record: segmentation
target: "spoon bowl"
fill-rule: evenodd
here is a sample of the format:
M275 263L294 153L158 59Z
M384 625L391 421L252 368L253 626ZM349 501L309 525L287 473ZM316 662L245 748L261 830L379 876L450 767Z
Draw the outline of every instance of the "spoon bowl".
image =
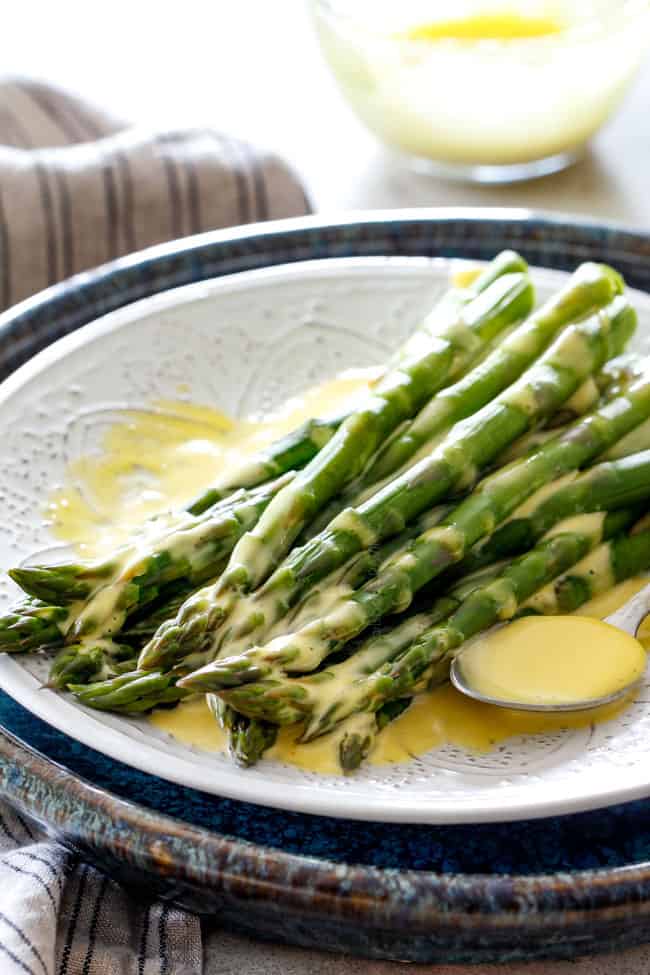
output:
M473 686L463 666L477 645L471 642L454 656L450 670L450 680L454 687L462 694L483 703L512 710L548 713L557 713L593 710L620 701L629 695L641 682L641 678L637 678L607 695L568 702L547 703L510 700L486 693ZM618 610L602 621L630 635L635 638L641 624L650 613L650 583ZM494 632L506 624L502 624L489 632Z

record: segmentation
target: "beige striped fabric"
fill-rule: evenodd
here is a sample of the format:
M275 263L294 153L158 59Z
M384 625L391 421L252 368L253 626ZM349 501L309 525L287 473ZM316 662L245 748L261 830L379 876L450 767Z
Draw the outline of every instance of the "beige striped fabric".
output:
M0 307L4 308L68 276L149 245L219 227L307 213L309 206L301 183L281 159L213 130L151 132L130 128L80 100L49 86L20 79L0 83ZM166 904L149 901L139 892L125 890L39 832L0 801L0 975L203 975L204 966L200 919Z
M311 210L302 184L283 159L209 128L162 132L130 127L75 97L48 85L18 78L0 83L0 308L4 308L71 275L150 245L216 228L304 214Z

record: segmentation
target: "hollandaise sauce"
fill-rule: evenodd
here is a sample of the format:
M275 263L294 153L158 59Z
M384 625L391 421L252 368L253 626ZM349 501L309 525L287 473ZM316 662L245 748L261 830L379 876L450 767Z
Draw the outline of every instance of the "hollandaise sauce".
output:
M628 634L599 620L581 616L534 616L521 619L476 638L462 652L458 661L464 684L484 697L526 706L557 706L578 708L585 703L614 695L638 681L645 669L646 653L640 642Z

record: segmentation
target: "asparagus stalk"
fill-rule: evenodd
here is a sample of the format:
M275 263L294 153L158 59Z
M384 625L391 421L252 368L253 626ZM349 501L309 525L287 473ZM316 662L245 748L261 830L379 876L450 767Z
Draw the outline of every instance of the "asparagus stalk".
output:
M68 688L82 704L100 710L126 714L143 713L161 705L178 702L190 693L177 687L177 675L158 671L144 672L131 669L116 677L90 683L69 683Z
M68 613L53 613L54 607L48 607L62 635L73 641L93 636L115 636L122 628L127 617L157 598L162 588L179 580L197 583L216 574L239 538L254 523L271 500L294 476L289 472L274 482L250 492L240 491L226 503L199 517L188 515L174 517L171 529L163 522L164 527L156 533L153 529L147 541L124 548L120 554L96 566L73 565L31 566L10 570L10 576L32 596L68 606ZM21 607L17 607L10 616L26 617ZM2 637L7 619L0 621L0 642Z
M497 280L482 294L463 308L463 322L457 320L429 336L422 332L410 355L401 357L393 368L388 370L357 410L344 421L330 441L274 500L260 518L259 523L239 541L233 552L229 565L217 585L217 591L221 593L248 591L263 582L279 559L284 555L304 526L339 489L361 471L378 446L399 424L413 415L429 397L462 373L483 345L488 342L504 327L520 319L530 310L533 295L530 283L525 275L508 275Z
M69 684L78 684L111 678L133 667L133 648L126 644L117 643L109 638L91 638L76 644L63 647L56 656L51 667L47 686L51 688L64 689Z
M62 635L70 614L68 608L49 605L38 600L28 598L0 618L0 651L17 653L55 646L62 641Z
M229 708L224 709L219 706L221 702L212 695L207 695L208 706L213 710L215 717L227 732L229 752L237 764L243 767L248 767L254 764L263 756L264 752L274 744L277 737L278 727L265 721L251 721L242 715Z
M357 707L348 708L349 689L401 654L417 640L457 612L464 603L478 593L501 593L503 600L492 608L499 618L510 618L513 605L509 580L521 590L522 586L541 586L581 558L604 538L608 538L629 527L639 515L634 508L609 513L606 518L576 526L575 530L563 531L562 521L556 527L556 532L514 563L476 573L464 579L441 598L435 599L429 610L408 618L384 634L367 640L344 661L301 679L292 679L279 674L254 683L244 684L220 693L221 698L241 713L281 724L291 724L308 719L308 729L321 724L324 714L352 714ZM563 539L560 543L554 544L555 537ZM650 495L650 483L645 493Z
M330 731L344 717L357 711L376 711L388 701L407 696L446 679L451 659L463 642L499 622L513 618L526 600L550 581L577 564L594 548L592 536L569 532L553 536L510 565L499 578L487 586L474 591L447 620L418 637L404 654L380 667L372 674L359 680L335 701L323 700L318 709L313 711L302 737L305 742ZM650 565L650 532L634 536L619 535L600 548L601 558L605 552L611 572L623 572L632 567L639 572ZM617 553L622 550L631 556L620 557Z
M622 355L607 363L600 372L586 381L557 413L544 428L535 430L516 440L497 457L494 463L495 468L503 466L526 455L535 451L540 445L557 435L559 427L566 426L579 416L584 415L600 402L604 403L625 391L636 379L640 378L650 365L650 359ZM625 438L615 446L615 456L621 456L650 447L650 424L646 430L634 431L635 445L627 444Z
M525 503L526 511L519 514L515 511L512 517L497 528L489 538L470 553L455 567L454 575L463 576L497 560L521 553L532 547L551 527L561 520L585 513L614 510L645 500L650 493L650 448L618 460L602 462L582 473L568 483L560 485L551 495L543 495L535 506L535 495Z
M405 431L398 431L379 452L364 477L366 485L381 481L398 470L403 468L420 449L454 423L482 407L518 378L545 349L563 327L596 311L614 297L601 267L591 264L582 264L560 291L552 297L519 328L509 335L484 363L427 403Z
M333 437L347 416L312 420L248 460L234 471L226 472L223 478L206 490L188 506L188 511L196 515L201 513L239 488L251 488L277 477L290 470L298 470L311 461ZM446 331L464 327L464 309L505 275L524 275L528 265L515 251L505 250L486 266L468 288L451 288L436 305L423 323L396 354L389 365L397 365L401 360L409 358L422 342ZM480 307L484 310L486 324L491 322L495 336L508 322L507 315L502 321L502 292L498 287ZM526 302L522 300L522 315L526 313ZM532 291L528 300L532 303Z
M601 545L575 565L522 603L518 615L542 614L547 615L570 614L588 601L605 592L616 584L650 569L650 558L648 551L650 532L643 531L638 533L633 532L610 543Z
M600 546L565 573L539 591L522 605L516 616L538 613L549 615L574 612L590 599L606 591L613 585L650 569L650 534L639 536L639 541L635 541L635 536L621 536ZM339 760L344 771L350 772L358 768L370 751L378 734L393 717L392 707L397 707L396 718L409 705L411 698L398 698L381 706L376 713L367 711L343 720L340 726ZM438 680L447 674L445 666L437 676Z
M569 328L520 380L471 418L462 422L428 457L356 510L336 519L327 532L304 547L296 568L296 559L274 583L272 594L285 608L300 571L312 577L363 547L384 537L447 494L474 480L479 470L510 441L556 409L613 351L619 352L634 326L634 314L621 298L616 300L610 312ZM259 678L258 668L288 667L293 670L309 670L318 665L324 653L331 652L386 613L399 611L409 604L413 592L463 556L466 550L487 534L537 488L565 472L578 468L646 417L650 398L650 382L639 382L632 398L619 397L613 404L576 425L562 437L543 446L536 456L485 481L469 502L456 509L441 524L415 541L409 553L391 562L379 575L328 617L300 630L299 634L276 638L266 648L256 647L237 657L218 661L200 673L211 680L210 691ZM182 609L180 623L165 624L160 633L173 639L155 638L141 654L140 665L144 669L187 656L187 641L178 639L184 622ZM204 608L204 632L210 620L210 604ZM196 616L191 621L195 633L199 629ZM208 644L206 655L214 653Z

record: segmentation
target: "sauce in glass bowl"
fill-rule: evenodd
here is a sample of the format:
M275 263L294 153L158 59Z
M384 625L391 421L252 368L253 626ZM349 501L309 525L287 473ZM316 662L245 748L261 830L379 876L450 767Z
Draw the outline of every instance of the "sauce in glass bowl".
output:
M416 163L444 175L493 182L532 177L562 168L578 157L588 141L618 106L650 42L650 1L641 0L613 3L609 0L587 0L503 3L471 0L429 2L406 0L398 4L377 0L311 0L322 50L347 100L358 116L381 140Z

